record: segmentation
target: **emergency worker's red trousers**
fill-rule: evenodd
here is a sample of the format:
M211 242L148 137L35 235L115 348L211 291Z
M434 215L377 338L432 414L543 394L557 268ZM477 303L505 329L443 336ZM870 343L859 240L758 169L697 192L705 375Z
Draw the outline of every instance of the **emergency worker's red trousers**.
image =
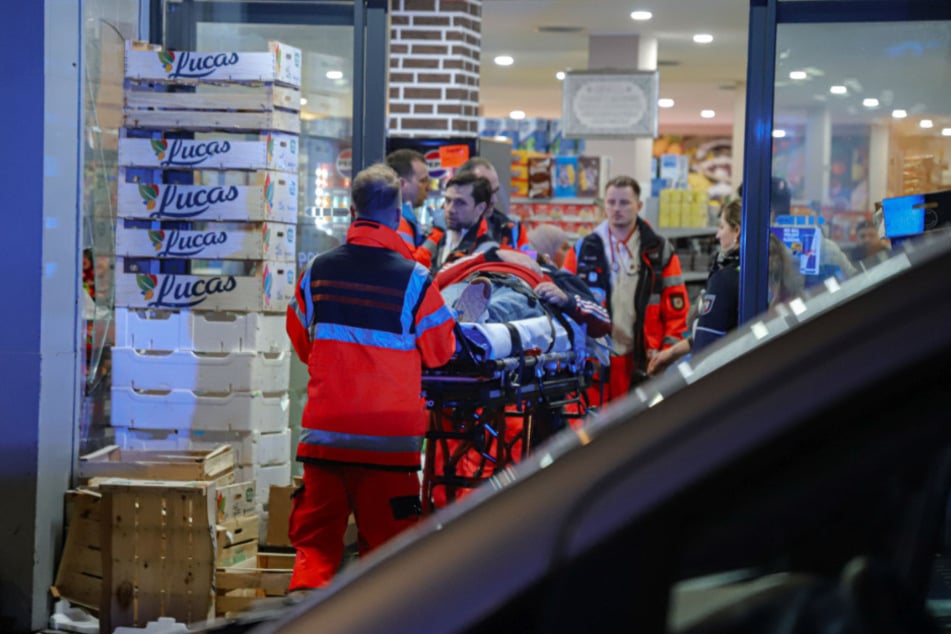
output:
M303 487L294 495L289 524L289 538L297 553L289 590L321 587L330 582L342 563L345 535L349 514L353 512L358 532L358 547L360 556L365 554L417 522L420 514L420 484L417 472L380 470L358 466L304 464Z

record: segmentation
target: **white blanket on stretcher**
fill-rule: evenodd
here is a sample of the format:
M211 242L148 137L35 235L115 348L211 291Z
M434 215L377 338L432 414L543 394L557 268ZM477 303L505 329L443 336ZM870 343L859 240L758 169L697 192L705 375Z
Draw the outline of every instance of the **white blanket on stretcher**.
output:
M563 352L572 350L571 340L567 331L558 321L545 316L541 316L508 322L518 333L521 343L522 350L538 349L542 352ZM507 358L513 354L512 334L505 323L461 323L460 326L466 338L475 348L480 360L491 360Z

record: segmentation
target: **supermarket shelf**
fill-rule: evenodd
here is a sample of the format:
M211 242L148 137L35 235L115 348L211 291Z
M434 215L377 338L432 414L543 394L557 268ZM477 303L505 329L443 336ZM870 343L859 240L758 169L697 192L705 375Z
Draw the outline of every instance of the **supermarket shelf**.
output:
M657 230L661 235L669 239L703 236L714 236L718 228L714 227L662 227Z
M533 222L559 222L582 223L588 223L595 224L599 223L604 219L600 218L588 218L572 215L568 215L556 217L539 215L532 215L525 219L526 221Z
M563 204L586 205L593 205L596 198L536 198L514 197L510 199L510 204Z

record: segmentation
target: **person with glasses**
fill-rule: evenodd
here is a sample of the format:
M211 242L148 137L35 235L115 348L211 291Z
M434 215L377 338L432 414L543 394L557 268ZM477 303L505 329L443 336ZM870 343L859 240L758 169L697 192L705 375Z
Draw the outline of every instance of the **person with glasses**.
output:
M611 314L613 348L608 376L600 376L591 396L596 399L604 391L606 401L622 398L638 383L646 379L649 360L656 354L681 340L686 329L686 321L689 305L679 260L670 242L659 235L638 215L643 206L639 182L628 176L616 176L607 183L603 204L608 218L577 243L565 262L565 268L581 278Z
M487 159L476 157L469 160L460 167L459 172L469 171L488 180L491 187L491 198L485 217L490 235L500 246L520 249L528 245L528 241L525 230L521 223L513 219L498 209L500 186L500 182L496 169Z
M435 227L427 234L423 236L415 210L424 204L428 195L430 184L429 169L422 154L412 149L399 149L386 156L386 164L396 172L399 178L402 200L401 215L398 232L412 252L414 260L428 268L432 266L432 256L444 233L443 229Z

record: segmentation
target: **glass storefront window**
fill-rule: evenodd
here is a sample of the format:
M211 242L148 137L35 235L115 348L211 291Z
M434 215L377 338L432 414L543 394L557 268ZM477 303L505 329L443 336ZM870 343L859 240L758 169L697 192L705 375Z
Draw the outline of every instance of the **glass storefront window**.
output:
M951 23L935 21L887 23L783 24L778 26L772 162L772 174L791 195L785 205L774 189L771 229L799 259L807 287L832 275L842 278L854 275L865 252L861 235L868 223L881 230L883 217L875 212L883 198L951 189L951 75L947 72L951 52Z

